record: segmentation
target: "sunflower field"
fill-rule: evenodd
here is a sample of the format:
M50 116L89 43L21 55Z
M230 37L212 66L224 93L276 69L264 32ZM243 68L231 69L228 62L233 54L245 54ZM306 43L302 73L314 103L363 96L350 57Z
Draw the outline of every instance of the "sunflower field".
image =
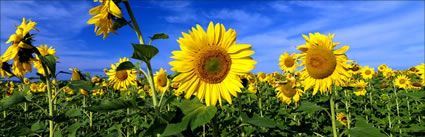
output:
M236 42L236 31L231 28L226 28L224 24L211 22L208 26L195 25L178 39L180 50L172 52L171 70L166 70L154 65L161 70L153 72L151 59L157 55L159 51L152 43L157 40L168 39L168 34L159 33L149 37L149 42L144 39L128 0L93 0L100 5L87 12L93 16L86 24L93 24L97 36L102 34L103 39L112 37L108 34L124 27L132 27L139 41L131 44L134 50L132 55L116 59L116 63L104 70L105 76L92 75L75 68L67 70L56 70L56 64L60 59L56 54L54 47L42 44L38 47L34 43L37 38L34 34L44 32L37 29L37 23L23 17L21 25L16 25L16 33L12 34L7 42L10 46L1 57L0 110L0 136L47 136L51 137L72 136L109 136L113 137L154 136L245 136L249 137L290 136L376 137L387 136L425 136L425 63L419 64L406 70L394 70L384 63L377 68L362 66L344 54L351 47L332 41L338 35L306 32L304 45L296 45L298 53L284 53L276 58L282 71L270 73L259 72L255 74L251 72L257 63L251 56L255 53L250 44L240 44ZM58 80L57 75L72 75L71 80ZM29 77L25 75L36 70L38 77ZM125 10L129 14L130 19L125 19L122 15ZM139 61L130 62L129 57ZM16 78L20 81L13 81L8 78ZM123 3L124 7L118 7L118 3Z

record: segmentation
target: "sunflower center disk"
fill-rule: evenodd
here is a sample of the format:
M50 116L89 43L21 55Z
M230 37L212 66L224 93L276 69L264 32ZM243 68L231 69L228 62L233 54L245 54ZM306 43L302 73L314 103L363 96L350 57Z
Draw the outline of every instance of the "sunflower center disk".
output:
M337 61L336 63L336 58L332 51L325 48L317 47L308 50L306 57L306 67L308 72L310 76L316 79L322 79L332 75L336 67Z
M399 84L404 84L405 82L404 78L403 80L402 78L399 82L401 83Z
M291 87L293 86L290 84L285 84L283 88L283 93L286 97L290 98L294 96L296 93L296 89Z
M198 73L203 81L213 84L219 83L223 81L226 77L231 67L231 59L229 55L223 51L219 50L210 50L203 52L200 54L200 58L198 66Z
M370 70L366 70L365 73L366 75L370 75L371 73L371 71Z
M158 81L158 83L161 87L165 87L167 83L167 81L168 80L164 79L164 77L159 77L157 83Z
M294 64L294 60L291 58L287 58L287 60L286 58L284 62L286 67L292 67Z
M128 75L126 70L119 70L121 71L117 71L115 76L116 76L117 79L122 81L127 79Z
M415 87L421 87L421 83L417 82L413 82L415 83L411 84Z

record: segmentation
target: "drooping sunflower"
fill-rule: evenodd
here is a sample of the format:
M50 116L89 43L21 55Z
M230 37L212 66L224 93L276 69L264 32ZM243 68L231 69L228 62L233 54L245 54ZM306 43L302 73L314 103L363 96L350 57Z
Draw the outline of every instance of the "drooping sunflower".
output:
M318 33L313 34L309 33L310 38L305 35L302 36L306 39L306 44L297 47L297 49L303 52L298 55L300 56L299 60L303 62L299 65L304 66L302 76L304 80L304 91L309 89L314 88L313 95L315 95L319 89L322 94L328 91L332 94L332 84L339 86L343 84L349 78L349 74L346 68L347 58L344 53L349 49L348 45L341 47L340 49L334 50L335 46L339 45L341 43L334 43L331 39L335 36L329 34L328 36Z
M56 52L51 45L48 49L47 45L39 45L41 46L36 48L40 51L38 52L40 52L41 56L54 55L55 55ZM43 74L41 75L46 76L46 74L42 65L42 63L37 54L36 56L36 60L38 60L34 62L34 69L35 67L38 71L38 73ZM59 58L55 56L55 59L57 59ZM51 70L47 69L49 73L51 72L49 71Z
M161 68L160 67L160 71L156 72L154 78L155 84L155 88L156 90L161 92L165 92L166 89L169 85L168 79L166 74L166 70L164 70Z
M1 65L0 68L0 74L2 78L11 77L12 75L11 70L10 72L11 66L12 65L10 65L6 62L2 62L0 65Z
M79 70L77 68L71 69L73 68L68 69L73 72L72 73L71 81L78 80L82 79L81 78Z
M33 27L37 24L35 22L29 21L28 20L28 24L24 17L23 20L20 26L17 26L16 34L11 35L9 39L6 43L14 42L12 44L1 57L1 62L5 62L9 60L13 59L14 64L13 62L12 70L14 74L18 77L23 77L28 71L32 73L32 63L37 60L35 60L32 54L34 53L31 46L32 42L32 37L29 33L29 31L33 29L38 30Z
M383 72L389 67L385 64L380 64L382 65L378 66L378 70L382 72Z
M134 69L126 70L122 70L116 71L117 68L122 62L129 61L129 59L125 57L124 58L120 58L119 63L113 64L111 64L111 69L107 72L105 73L109 76L108 81L110 85L113 85L113 88L116 90L122 91L127 90L127 88L131 85L137 86L137 74L135 70Z
M110 32L116 33L113 27L113 18L115 17L120 18L122 17L122 13L118 6L117 6L113 0L100 0L98 1L103 3L101 5L93 8L88 12L92 15L96 15L89 20L88 20L87 24L95 24L95 31L97 36L101 34L103 34L103 39L110 36L107 34ZM94 2L97 2L98 0L94 0Z
M342 125L347 126L347 120L348 120L345 114L341 112L339 114L338 112L337 119Z
M180 44L181 51L173 51L174 56L170 57L177 60L168 63L173 66L172 71L182 72L172 80L174 82L179 82L181 85L178 90L185 91L185 98L189 98L196 93L197 97L201 100L205 99L206 106L216 105L217 101L222 105L222 98L231 104L232 103L231 96L237 96L237 92L241 92L242 84L239 76L245 74L255 68L256 61L255 61L249 56L255 53L255 52L251 50L251 44L236 44L236 32L232 29L226 30L223 24L218 23L214 26L213 22L210 23L206 33L201 26L197 24L197 29L193 28L189 33L190 34L182 33L184 37L177 40Z
M367 80L372 78L375 72L374 73L374 68L369 68L369 66L365 66L362 71L362 75L363 79Z
M399 87L400 88L404 89L408 89L410 84L410 78L409 78L405 75L399 75L395 80L395 85Z
M411 88L414 89L421 89L422 87L422 83L419 81L414 81L416 82L412 82L410 85Z
M257 73L257 78L262 82L268 81L267 80L267 76L264 72L261 72Z
M365 87L366 87L368 83L363 81L364 80L361 80L357 81L354 85L355 88L356 86L358 90L355 92L353 93L357 96L364 96L366 95L366 91Z
M284 54L280 56L279 61L279 65L281 69L285 72L293 73L297 69L298 65L297 61L297 57L296 53L292 53L290 56L287 52L284 52Z
M275 91L277 91L277 96L281 102L286 103L289 105L290 104L292 99L293 99L296 104L300 99L300 97L304 92L300 89L296 87L296 80L293 78L291 78L286 81L282 83L278 83L276 87Z

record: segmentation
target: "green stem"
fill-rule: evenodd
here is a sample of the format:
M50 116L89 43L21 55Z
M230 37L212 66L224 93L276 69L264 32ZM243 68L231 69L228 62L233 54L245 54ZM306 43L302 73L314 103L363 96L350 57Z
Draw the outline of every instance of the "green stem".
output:
M391 130L392 126L391 117L390 111L391 113L391 110L388 104L386 105L387 107L388 113L387 118L388 116L389 127ZM392 137L392 133L390 131L390 137Z
M331 92L330 99L331 114L332 126L333 136L336 137L337 137L336 124L335 115L334 104L333 95Z
M401 124L401 123L399 111L399 105L398 98L395 85L395 82L393 81L394 90L393 90L395 95L396 101L396 108L397 112L398 124L402 125ZM399 131L400 135L402 134L401 128Z
M157 96L156 91L154 85L154 79L150 62L146 62L147 68L148 68L149 78L149 82L152 92L153 103L155 111L158 115L160 114L158 104Z
M143 38L143 37L137 22L135 18L132 10L129 3L128 4L128 0L123 0L123 4L124 3L128 13L134 26L134 30L135 30L139 40L140 44L145 44Z
M213 125L213 137L218 137L218 128L216 116L215 115L212 121Z

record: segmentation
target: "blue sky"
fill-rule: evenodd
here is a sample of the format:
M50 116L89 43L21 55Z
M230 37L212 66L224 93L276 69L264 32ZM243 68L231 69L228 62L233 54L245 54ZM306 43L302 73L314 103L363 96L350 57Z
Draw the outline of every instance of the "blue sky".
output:
M161 1L163 2L130 0L134 13L146 40L155 33L164 33L169 34L170 38L166 40L158 40L152 43L161 51L153 60L153 68L157 69L161 67L170 70L171 51L180 50L176 40L182 36L180 32L186 32L197 24L207 28L209 21L223 23L226 28L234 28L237 32L237 43L244 44L251 44L256 53L252 56L258 63L252 72L269 72L280 71L278 65L278 58L284 52L298 52L295 47L306 43L301 34L318 32L326 34L335 32L334 42L339 42L343 45L349 45L350 49L346 53L349 59L357 61L361 65L368 65L375 68L384 63L394 69L406 69L424 62L424 1L354 1L350 2L328 1L250 1L246 2L236 1L231 2L225 1ZM138 43L135 33L127 26L117 31L119 35L111 34L111 38L103 40L101 36L95 36L94 25L85 24L92 16L87 13L92 8L100 4L92 1L68 1L1 1L1 52L4 53L10 44L4 44L16 28L12 24L20 24L23 16L38 23L36 27L41 32L31 31L36 34L35 45L46 44L55 48L59 57L57 69L66 71L70 68L78 68L84 72L89 72L93 74L104 75L103 68L110 68L110 64L118 62L120 57L129 57L133 50L130 43ZM129 20L124 4L120 3L124 17ZM70 76L61 76L66 79Z

